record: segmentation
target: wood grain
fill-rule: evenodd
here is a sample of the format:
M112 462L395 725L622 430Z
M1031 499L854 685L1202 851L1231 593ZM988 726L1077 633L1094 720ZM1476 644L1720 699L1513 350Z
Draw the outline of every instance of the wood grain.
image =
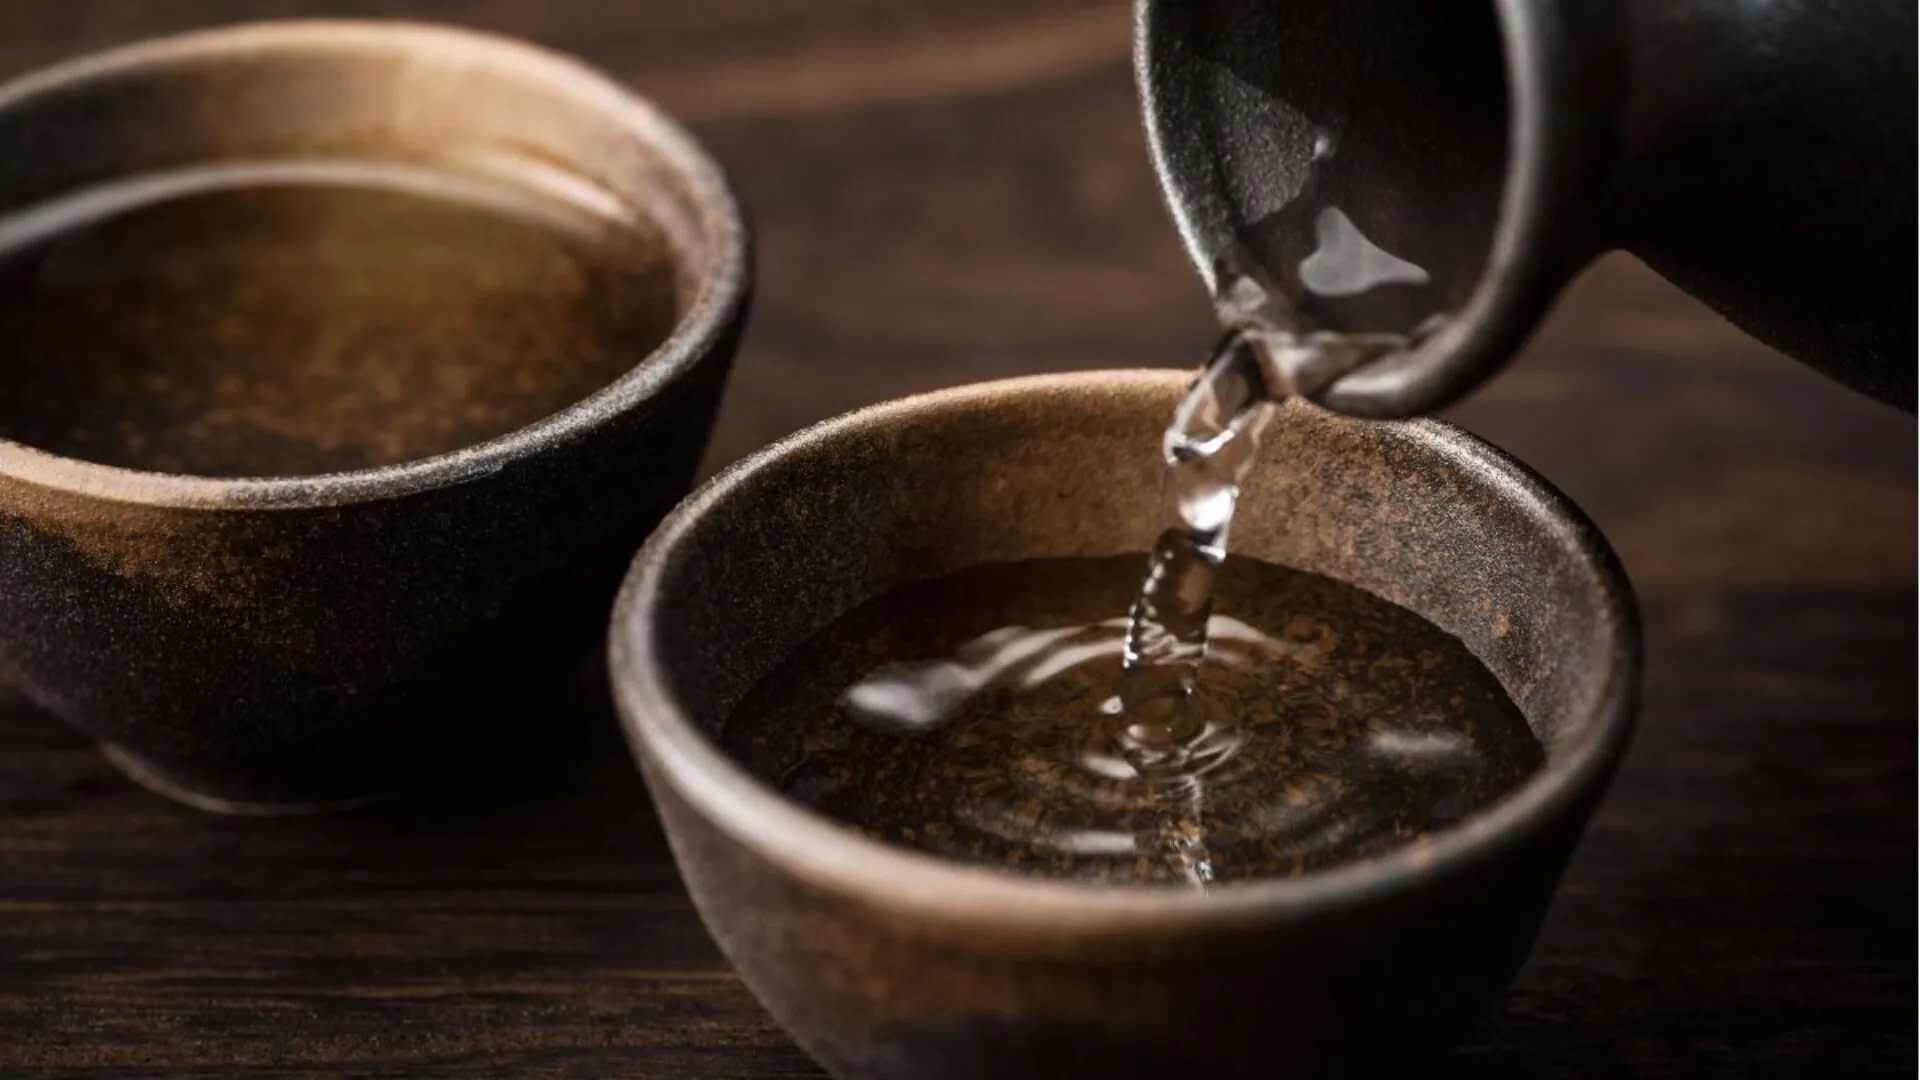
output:
M1460 1077L1715 1077L1911 1075L1915 1039L1915 457L1912 419L1851 396L1748 341L1628 259L1612 258L1583 278L1523 357L1457 417L1536 466L1583 504L1617 545L1641 592L1649 630L1648 706L1634 750L1576 859L1530 964L1484 1029L1443 1068ZM0 688L0 1074L41 1077L818 1077L725 968L690 909L590 668L574 701L554 704L538 769L446 786L376 812L315 820L225 820L176 808L132 788L79 737ZM1208 314L1153 190L1128 79L1124 4L1003 0L730 0L616 5L587 0L310 3L293 0L10 0L0 7L0 75L149 34L255 16L393 15L461 22L531 37L598 62L682 114L732 172L760 230L760 303L708 461L712 468L827 415L917 390L1020 372L1092 367L1192 365L1209 336Z

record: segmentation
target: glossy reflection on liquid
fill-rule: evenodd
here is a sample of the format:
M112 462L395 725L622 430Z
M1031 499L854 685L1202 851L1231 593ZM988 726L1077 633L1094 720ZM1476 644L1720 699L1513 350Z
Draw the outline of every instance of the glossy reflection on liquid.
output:
M1128 557L992 564L881 596L831 624L752 691L721 730L721 741L748 767L802 802L885 841L1024 874L1195 885L1308 871L1409 845L1495 801L1540 765L1542 749L1495 680L1462 645L1418 617L1348 585L1251 560L1229 558L1220 567L1219 609L1208 619L1209 648L1188 703L1197 726L1174 773L1145 776L1117 729L1128 620L1106 618L1138 585L1140 559Z

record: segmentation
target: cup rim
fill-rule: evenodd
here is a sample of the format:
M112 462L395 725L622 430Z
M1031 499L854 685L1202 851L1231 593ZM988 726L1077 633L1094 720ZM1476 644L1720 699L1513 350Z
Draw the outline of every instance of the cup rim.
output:
M517 429L459 449L378 467L305 475L222 477L148 471L73 458L0 437L0 476L60 492L118 503L177 508L309 508L402 496L466 483L580 438L663 389L696 365L734 322L746 299L751 257L745 217L728 179L704 147L658 105L577 58L511 37L434 23L393 20L315 19L247 23L149 39L61 61L0 84L0 111L45 94L160 64L200 61L273 48L371 48L463 54L532 77L559 95L609 115L685 184L699 211L699 226L711 251L709 264L670 334L618 377L552 414Z
M1434 836L1429 844L1304 875L1228 883L1205 892L1021 877L881 843L783 796L736 763L694 724L665 682L653 615L662 597L664 570L704 517L742 487L783 460L858 433L989 400L1054 391L1142 392L1183 387L1192 375L1163 369L1041 375L969 385L878 404L823 422L750 455L707 482L669 515L638 554L616 602L609 639L610 673L623 729L637 759L649 765L649 783L664 782L725 833L802 880L891 911L1005 932L1116 934L1166 933L1201 925L1300 916L1416 890L1424 880L1491 861L1533 833L1549 828L1603 786L1625 750L1636 718L1641 667L1641 628L1630 584L1606 540L1575 505L1517 460L1461 429L1434 420L1390 421L1426 448L1522 502L1585 563L1602 596L1602 616L1613 630L1604 686L1567 749L1496 806Z

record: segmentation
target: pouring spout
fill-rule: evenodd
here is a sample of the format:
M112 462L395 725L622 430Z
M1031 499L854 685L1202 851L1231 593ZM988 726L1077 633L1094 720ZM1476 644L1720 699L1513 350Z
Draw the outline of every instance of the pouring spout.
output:
M1238 266L1273 286L1295 331L1401 336L1404 348L1378 351L1322 392L1322 404L1357 416L1396 417L1436 411L1491 377L1517 352L1567 282L1601 251L1627 246L1750 332L1846 382L1912 408L1914 368L1913 262L1905 240L1914 222L1912 0L1862 0L1844 5L1712 0L1292 0L1140 0L1136 13L1135 70L1154 168L1189 255L1226 313ZM1875 73L1839 73L1850 41L1879 35L1858 53ZM1789 151L1768 129L1798 140ZM1890 108L1887 120L1860 118Z

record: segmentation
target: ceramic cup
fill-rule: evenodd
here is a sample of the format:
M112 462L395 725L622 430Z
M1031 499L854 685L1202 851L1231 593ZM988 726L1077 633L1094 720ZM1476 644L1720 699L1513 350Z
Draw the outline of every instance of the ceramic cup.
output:
M71 459L0 438L0 675L104 745L129 774L161 792L208 810L284 812L350 805L408 784L445 749L508 714L532 687L597 641L622 568L650 528L691 486L745 315L749 285L748 233L723 175L701 147L657 108L576 61L521 43L465 31L404 23L286 22L222 29L147 42L62 64L0 86L0 216L104 184L181 167L257 161L425 161L505 182L560 184L617 214L644 214L666 238L679 304L670 336L634 342L631 366L596 391L529 425L472 446L388 466L321 475L219 478L148 472ZM527 345L529 370L555 358L537 340Z
M1055 1080L1060 1077L1349 1077L1391 1072L1443 1050L1495 1000L1525 958L1565 863L1627 744L1638 701L1639 630L1630 588L1602 538L1567 501L1515 460L1441 422L1363 422L1292 404L1273 423L1233 527L1236 551L1347 581L1420 614L1463 641L1503 683L1548 751L1547 764L1510 797L1419 847L1294 878L1226 884L1207 893L1014 877L879 843L788 800L729 759L712 735L750 688L806 638L863 600L901 584L991 561L1146 552L1157 527L1160 436L1189 375L1112 372L1030 378L956 389L878 406L823 424L750 457L704 487L665 519L634 564L614 614L610 662L622 719L690 893L714 939L777 1021L843 1080Z

